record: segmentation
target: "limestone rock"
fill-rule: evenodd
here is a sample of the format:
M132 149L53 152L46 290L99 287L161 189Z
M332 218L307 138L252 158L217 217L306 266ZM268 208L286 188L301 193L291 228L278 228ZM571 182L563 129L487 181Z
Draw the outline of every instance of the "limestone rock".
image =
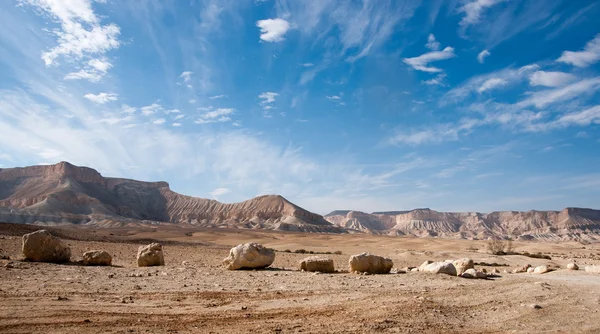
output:
M494 268L493 268L491 272L492 275L499 275L500 273L500 271L498 269Z
M535 268L531 267L528 267L526 272L529 273L533 273L535 272Z
M101 250L92 250L84 253L83 256L83 264L87 266L110 266L112 263L112 256L108 252Z
M426 266L434 262L432 261L428 260L424 262L418 267L418 271L424 271Z
M436 274L445 274L455 276L457 276L457 272L456 268L453 263L445 262L436 262L429 264L425 267L423 271Z
M159 243L153 243L148 245L139 247L137 257L138 267L157 266L164 266L164 258L163 254L162 247Z
M231 249L228 257L223 260L223 264L228 270L249 269L261 269L269 266L275 261L275 252L271 249L267 248L260 244L254 243L247 243L245 244L241 244L236 246Z
M579 270L579 266L575 263L568 263L567 265L567 269L572 270Z
M539 266L534 269L534 273L537 274L542 274L546 273L550 271L548 267L544 265L540 266Z
M354 272L374 274L384 274L389 273L393 266L393 262L391 259L371 254L366 252L361 254L351 256L349 260L349 268L350 272Z
M23 254L27 260L38 262L42 262L61 263L70 261L71 250L63 241L56 237L51 235L47 230L40 230L35 232L23 235L22 242L22 250Z
M600 266L598 265L594 265L590 266L586 266L585 268L585 272L592 273L600 273Z
M464 259L460 259L453 261L453 263L455 267L457 272L457 276L461 276L466 270L470 269L474 269L474 263L472 259L466 258L462 258Z
M312 272L332 273L335 272L334 263L333 259L317 256L312 256L304 259L300 262L300 270Z
M477 279L483 279L487 278L487 274L481 271L478 271L473 268L469 268L471 269L467 269L464 273L463 272L460 276L464 278Z

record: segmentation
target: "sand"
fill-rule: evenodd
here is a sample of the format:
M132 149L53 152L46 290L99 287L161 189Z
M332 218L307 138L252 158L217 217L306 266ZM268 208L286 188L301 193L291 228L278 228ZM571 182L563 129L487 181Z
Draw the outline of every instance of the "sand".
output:
M582 269L586 263L599 263L600 246L574 243L515 243L516 250L551 254L552 260L536 259L520 256L494 256L486 253L484 241L428 239L359 235L308 234L235 230L199 230L177 227L62 230L62 236L81 240L67 240L73 251L73 264L60 264L20 262L21 235L27 231L17 226L1 225L0 230L0 255L11 257L0 261L0 332L7 333L260 333L449 333L458 332L481 333L600 333L600 275L561 269L543 275L525 274L503 274L496 279L478 280L416 272L382 275L359 275L346 272L349 255L367 251L393 258L396 268L420 265L425 259L440 260L469 257L478 262L494 262L509 265L498 270L509 270L525 264L558 266L564 268L574 257ZM260 242L279 251L271 269L259 271L226 271L220 264L232 245L250 241ZM298 261L309 255L280 252L299 248L321 252L341 251L342 255L331 255L340 274L317 274L297 271ZM151 239L161 240L164 245L166 267L136 268L136 248ZM102 249L114 255L113 267L84 267L77 263L85 250Z

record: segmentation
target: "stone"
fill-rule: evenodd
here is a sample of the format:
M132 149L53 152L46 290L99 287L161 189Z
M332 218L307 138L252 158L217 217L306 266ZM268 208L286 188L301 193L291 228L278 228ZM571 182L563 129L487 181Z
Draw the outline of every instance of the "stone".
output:
M522 267L518 268L517 268L512 271L514 273L523 273L527 272L527 271L531 266L532 265L528 264Z
M534 273L535 269L536 268L531 267L526 269L528 270L525 272L530 273Z
M466 258L462 258L464 259L459 259L452 262L455 267L457 272L457 276L461 276L466 270L470 269L474 269L474 263L472 259Z
M487 278L487 274L481 271L478 271L473 268L469 268L471 269L467 269L463 274L462 272L461 277L465 278L474 279L485 279Z
M423 271L426 272L437 274L445 274L455 276L457 276L457 273L456 268L453 263L445 262L435 262L430 264L429 264L425 267Z
M231 249L228 257L223 260L223 264L228 270L249 269L262 269L271 265L275 259L275 252L271 249L267 248L260 244L256 243L247 243L245 244L241 244L236 246Z
M548 273L550 271L548 267L544 265L540 266L539 266L534 269L534 273L537 274L541 274Z
M311 272L331 273L335 272L334 262L332 259L318 256L312 256L304 259L299 263L300 270Z
M138 267L159 266L164 266L164 257L162 247L159 243L153 243L145 246L141 246L138 248L137 259Z
M22 252L26 259L31 261L38 262L63 263L70 261L71 253L71 249L60 239L52 235L46 230L40 230L35 232L23 235L22 240Z
M110 266L112 263L112 256L108 252L101 250L92 250L84 253L83 256L83 265L90 266Z
M428 260L424 262L418 267L418 271L424 271L425 267L430 264L434 262L432 261Z
M568 263L567 265L567 269L570 270L579 270L579 266L575 263Z
M600 273L600 266L596 265L591 265L593 266L586 266L585 268L585 272L592 273Z
M494 275L499 275L500 273L500 272L497 268L493 268L491 271L491 274Z
M389 273L393 266L393 262L391 259L379 256L365 252L357 255L352 255L349 260L349 271L352 272L364 273L373 274L384 274Z

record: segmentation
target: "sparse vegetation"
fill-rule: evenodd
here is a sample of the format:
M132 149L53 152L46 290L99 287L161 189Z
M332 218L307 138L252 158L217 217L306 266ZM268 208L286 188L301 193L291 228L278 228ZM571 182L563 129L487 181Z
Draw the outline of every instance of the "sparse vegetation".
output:
M507 267L510 265L506 264L496 263L479 262L475 262L474 265L479 266L497 267Z
M333 252L329 251L322 252L310 250L302 249L298 249L294 251L292 251L289 249L284 249L286 250L278 251L279 252L291 253L302 254L324 254L329 255L333 254L337 255L341 255L342 253L341 251L337 251Z
M487 246L488 252L494 255L520 255L540 259L545 259L552 260L551 256L544 254L540 252L536 253L522 252L516 252L512 243L512 240L502 241L504 240L490 240Z

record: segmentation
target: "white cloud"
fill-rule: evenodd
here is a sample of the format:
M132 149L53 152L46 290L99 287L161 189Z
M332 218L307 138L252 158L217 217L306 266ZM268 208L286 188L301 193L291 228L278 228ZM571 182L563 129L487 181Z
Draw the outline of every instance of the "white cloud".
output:
M224 116L232 114L236 111L232 108L220 108L215 110L204 113L201 117L204 119L213 119L217 118L221 116Z
M566 101L579 97L584 94L592 94L600 89L600 77L581 80L563 87L536 92L532 94L524 100L518 103L518 106L524 108L530 106L534 106L537 108L544 108L554 103Z
M102 79L103 75L103 74L96 72L98 71L90 70L79 70L81 71L68 73L64 78L66 80L76 80L85 79L90 81L91 82L98 82Z
M193 104L197 102L195 99L190 99L188 102L191 104Z
M101 92L103 93L95 94L89 93L83 96L87 99L95 103L100 104L105 104L105 103L118 100L118 95L114 93L107 93Z
M153 103L153 104L146 106L140 108L141 112L144 116L149 116L157 112L158 111L163 109L161 105L156 103Z
M577 78L573 75L568 73L560 72L556 72L536 71L529 78L531 86L536 86L557 87L562 86L571 82Z
M493 6L503 1L504 0L473 0L460 7L459 11L466 14L460 22L460 26L467 26L476 24L480 22L482 14L484 10Z
M396 129L396 134L387 139L387 143L393 145L398 145L402 144L407 145L417 145L429 143L437 143L450 140L457 140L460 133L468 133L479 124L479 120L466 119L457 124L440 124L429 127L425 129Z
M228 96L226 95L215 95L217 96L212 96L208 98L212 100L218 99L225 98Z
M440 51L435 51L429 52L417 57L410 58L406 58L402 61L407 64L411 66L416 70L433 73L438 72L442 72L442 70L438 68L434 67L426 67L431 62L433 62L452 58L456 56L452 47L447 47Z
M185 71L181 73L180 78L182 78L183 79L185 83L187 83L191 81L191 77L193 73L194 72L189 71Z
M422 82L428 85L442 85L443 87L443 81L446 77L446 74L442 73L440 73L434 78L427 80L426 80Z
M326 96L327 99L332 100L340 100L343 98L340 96L335 95L333 96Z
M263 104L266 104L275 102L275 98L280 94L273 92L262 92L258 97L259 99L263 99L264 100L259 103Z
M305 63L301 65L304 67L311 67L315 65L312 63Z
M425 46L429 49L433 51L437 51L439 49L440 45L440 44L435 38L434 34L430 33L428 37L428 41L426 45Z
M106 73L112 66L112 64L105 59L91 59L88 63L88 65L95 69L95 70Z
M218 197L229 193L231 192L231 190L227 188L219 188L215 189L210 193L213 199L218 199Z
M260 30L261 34L260 39L267 42L280 42L284 40L284 36L290 28L290 24L285 20L278 18L274 19L270 19L262 20L257 21L256 25Z
M178 120L183 118L186 116L182 114L178 114L180 115L176 115L174 118L174 120Z
M480 52L477 57L478 62L483 64L486 58L492 54L487 50L487 49Z
M121 106L124 113L133 114L137 109L126 104L124 104Z
M172 126L175 127L179 127L183 124L179 123L172 123Z
M505 80L500 78L490 78L483 82L481 86L477 89L478 93L480 93L504 86L505 86L509 83Z
M56 1L44 0L20 0L20 3L33 6L50 16L54 20L60 23L60 29L50 30L57 38L59 44L42 54L42 58L47 66L54 64L57 58L61 56L77 60L85 57L99 54L101 55L120 46L120 42L118 38L120 30L116 24L101 25L100 20L95 14L92 8L89 0Z
M585 46L583 51L574 52L570 51L564 51L561 56L557 61L565 63L570 64L577 67L586 67L592 65L600 60L600 33L595 38L588 42Z
M168 114L176 113L180 113L180 110L178 109L169 109L171 110L166 110L165 113Z
M586 126L592 124L600 124L600 105L598 105L579 112L575 112L566 114L562 116L555 121L556 126L567 127L573 125L582 126Z
M152 123L156 125L161 125L165 123L167 121L163 118L159 118L159 119L154 120Z

